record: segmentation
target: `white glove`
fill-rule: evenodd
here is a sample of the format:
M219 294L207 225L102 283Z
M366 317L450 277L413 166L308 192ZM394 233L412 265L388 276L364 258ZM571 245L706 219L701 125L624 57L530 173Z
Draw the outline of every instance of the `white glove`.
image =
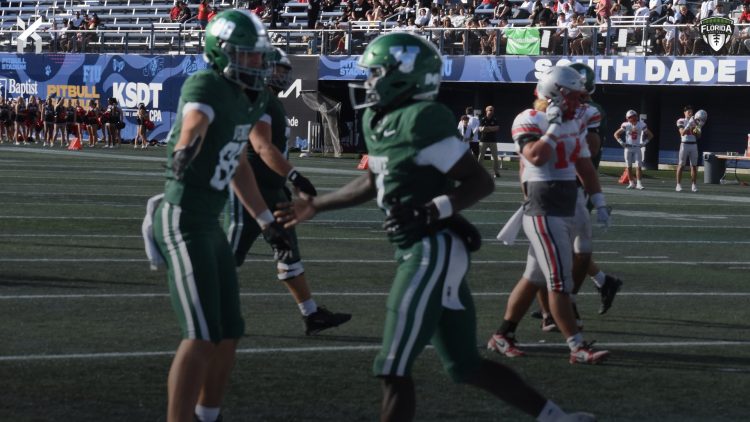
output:
M546 109L546 116L548 121L550 125L553 124L562 124L563 112L559 106L554 103L549 103Z
M593 204L596 209L597 217L597 221L598 225L604 228L608 228L611 222L610 209L607 205L604 196L601 192L597 192L591 196L591 200Z
M606 206L596 208L597 220L597 224L601 227L605 229L609 227L611 223L611 217L610 208Z

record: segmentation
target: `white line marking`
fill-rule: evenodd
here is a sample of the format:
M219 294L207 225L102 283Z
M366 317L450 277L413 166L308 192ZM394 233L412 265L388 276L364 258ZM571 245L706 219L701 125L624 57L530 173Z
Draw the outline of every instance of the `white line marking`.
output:
M667 259L670 257L666 256L625 256L622 258L627 259Z
M86 263L120 263L135 262L146 263L149 261L144 258L0 258L0 262L63 262ZM744 261L639 261L635 262L619 261L596 261L601 264L626 265L689 265L693 266L704 265L740 266L748 264ZM348 263L357 264L394 264L395 260L385 259L306 259L305 263L338 264ZM525 264L526 260L475 260L470 263L477 265L491 265L506 264L510 265L521 264ZM246 259L245 262L276 262L270 258L268 259Z
M173 356L175 351L140 351L138 352L114 352L32 355L16 355L0 356L0 362L17 362L82 359L110 359ZM347 352L370 352L380 350L380 345L352 345L348 346L289 347L285 348L246 348L237 350L236 354L261 354L294 353ZM750 346L750 341L722 341L665 342L634 342L630 343L620 342L598 342L599 346L606 347L637 348L688 347ZM559 343L542 344L533 343L520 345L527 348L567 348L567 344ZM485 345L478 345L479 349Z
M26 300L67 299L140 299L163 298L169 297L169 293L109 293L107 294L50 294L28 295L0 295L0 300ZM750 292L620 292L617 296L660 297L750 297ZM346 297L386 297L389 292L315 292L315 296ZM242 292L239 296L248 297L289 297L287 292ZM510 292L471 292L474 297L503 297L508 296ZM600 296L595 292L578 293L579 296Z

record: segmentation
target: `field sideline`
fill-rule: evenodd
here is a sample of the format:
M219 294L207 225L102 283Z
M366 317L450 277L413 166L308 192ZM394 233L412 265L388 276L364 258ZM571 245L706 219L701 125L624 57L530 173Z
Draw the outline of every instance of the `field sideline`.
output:
M597 316L598 296L588 280L578 300L585 322L585 336L613 353L604 365L586 367L569 365L563 338L557 333L541 333L537 320L525 318L517 333L529 356L512 360L484 352L484 343L500 322L508 293L522 273L528 244L522 237L515 246L502 246L494 236L521 202L514 163L506 164L493 195L464 213L482 232L484 247L474 255L469 278L478 314L478 346L485 356L511 366L565 409L595 412L602 421L746 421L750 388L750 284L749 188L737 185L704 185L700 174L699 193L674 192L673 171L646 171L645 191L629 191L616 183L622 168L602 168L601 179L609 203L614 209L614 225L606 233L595 228L595 257L605 271L622 277L626 285L608 314ZM127 148L78 152L0 145L0 320L0 377L4 382L0 421L165 421L167 371L180 334L168 298L164 271L149 271L139 232L147 198L161 191L163 184L164 149L131 151ZM380 341L385 301L394 269L393 252L380 227L382 215L373 202L353 209L325 214L298 229L306 270L318 303L354 315L351 323L314 337L305 337L298 309L277 279L268 246L257 243L239 272L247 334L243 339L224 412L225 421L377 421L381 388L369 372ZM482 392L451 384L433 350L427 349L415 366L419 421L459 421L532 420ZM295 165L323 192L338 188L360 172L354 159L294 158Z

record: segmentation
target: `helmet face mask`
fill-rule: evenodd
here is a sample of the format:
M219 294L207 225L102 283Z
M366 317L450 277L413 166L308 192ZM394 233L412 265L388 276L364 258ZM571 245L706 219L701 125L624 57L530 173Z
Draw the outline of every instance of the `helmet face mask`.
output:
M265 89L265 79L270 75L270 54L274 51L268 39L264 26L255 15L247 11L234 9L222 11L207 25L204 57L219 74L246 89L258 91Z
M371 107L379 109L393 108L410 99L421 100L430 100L437 96L441 80L442 60L438 51L433 45L422 38L408 33L395 32L379 36L368 45L358 62L358 66L367 70L367 79L362 83L349 83L352 106L356 109Z
M282 91L286 90L292 83L291 77L292 65L286 54L280 48L276 48L276 50L273 54L271 59L273 67L272 72L268 79L267 84L273 88Z
M563 118L570 121L575 115L576 111L581 104L587 94L584 77L571 67L553 66L539 80L536 90L538 98L545 99L561 108L563 112Z

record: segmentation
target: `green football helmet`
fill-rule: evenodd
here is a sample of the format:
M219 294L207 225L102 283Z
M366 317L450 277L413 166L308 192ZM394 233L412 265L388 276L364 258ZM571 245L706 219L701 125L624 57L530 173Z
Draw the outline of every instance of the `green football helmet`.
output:
M232 9L219 12L209 23L206 29L204 55L205 60L221 75L247 89L259 91L265 88L265 80L270 73L270 66L269 55L275 51L268 38L264 25L256 15L245 10ZM259 64L252 63L253 58L247 56L260 53Z
M291 84L291 78L292 64L285 52L281 48L276 48L272 56L271 60L273 67L272 73L268 80L268 85L281 91L286 90Z
M359 109L370 107L381 109L394 107L410 99L432 99L438 95L442 72L442 59L436 47L421 37L406 32L395 32L382 35L374 39L367 47L357 62L358 66L367 70L367 80L363 83L349 83L352 107ZM364 100L360 101L362 97L361 90L365 91Z
M595 78L595 74L593 70L588 65L581 63L571 63L569 66L575 70L585 78L585 87L589 95L592 95L595 91L596 87Z

